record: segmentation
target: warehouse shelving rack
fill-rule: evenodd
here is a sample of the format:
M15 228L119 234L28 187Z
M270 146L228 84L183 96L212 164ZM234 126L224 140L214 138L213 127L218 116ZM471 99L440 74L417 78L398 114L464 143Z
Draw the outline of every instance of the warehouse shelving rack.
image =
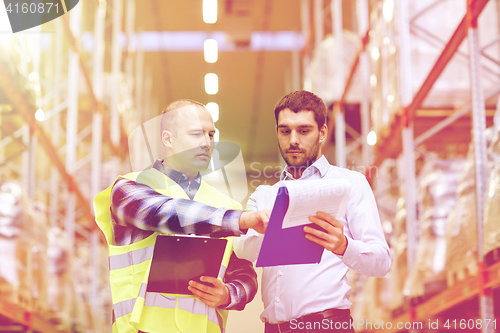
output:
M17 120L13 122L0 122L4 146L22 143L24 151L18 153L28 158L21 159L16 156L0 165L13 170L28 170L20 175L23 180L24 190L32 201L41 201L48 206L49 225L62 227L70 243L69 260L70 266L77 254L77 245L88 248L90 257L82 259L91 271L90 288L84 292L91 314L89 327L95 332L106 332L112 314L104 308L111 308L110 303L103 306L99 288L100 267L107 266L107 252L104 237L95 224L92 203L94 195L109 185L105 176L113 177L130 169L126 156L128 143L127 130L124 126L123 95L119 90L122 84L122 63L130 78L134 57L137 76L142 76L139 52L126 45L128 51L123 53L122 36L122 25L129 42L133 27L135 8L135 0L114 0L81 2L68 13L51 22L47 23L38 31L40 35L51 36L49 49L35 55L42 58L45 68L34 68L37 74L40 94L36 102L26 96L26 91L17 82L14 64L0 58L0 89L7 100L5 109L0 105L1 117L15 116ZM66 326L53 322L47 313L39 313L29 306L7 299L0 294L0 331L59 332L80 330L73 321ZM82 26L93 32L93 54L86 53L82 47ZM148 93L146 79L134 82L128 80L127 92L136 92L136 96ZM134 101L132 96L127 96L132 102L132 107L124 111L132 113L132 119L140 119L132 109L140 109L149 97ZM110 86L103 86L105 57L112 65L108 74ZM39 122L35 117L35 112L42 107L48 119ZM83 9L94 14L94 20L82 21ZM103 91L107 91L109 103L105 103ZM75 272L74 267L68 267L73 279ZM127 25L123 21L123 14L126 9ZM105 50L109 39L111 43L110 50ZM114 171L106 173L105 165ZM64 119L64 131L60 124Z
M367 143L366 138L370 130L370 94L369 71L369 56L366 47L369 40L368 17L368 0L356 1L357 23L358 33L360 37L360 47L350 68L345 69L343 61L344 57L343 43L335 43L334 55L332 54L336 61L335 73L336 89L335 94L338 98L330 106L331 111L328 116L328 143L335 141L335 160L337 166L346 167L348 154L361 148L361 165L368 169L370 164L370 147ZM342 40L343 28L343 0L331 0L327 1L319 0L302 0L301 8L302 12L302 32L306 39L306 44L301 53L303 60L303 70L307 68L315 52L318 58L321 51L320 45L326 33L331 33L335 40ZM360 104L361 133L357 133L352 127L346 126L345 117L345 107L347 95L357 72L360 72L361 84L359 88L362 92L363 97ZM292 73L297 73L300 67L297 61L292 69ZM346 142L346 132L354 138L351 143ZM319 67L317 77L321 82L322 71ZM326 145L325 150L330 145Z
M490 266L480 270L484 274L476 276L471 276L439 293L427 299L423 302L409 307L401 314L394 316L390 325L391 329L374 329L373 332L397 332L402 331L397 329L397 323L422 323L422 325L428 325L429 319L438 317L447 311L467 301L473 300L477 301L481 294L486 289L495 289L500 287L500 261ZM499 327L499 319L494 317L488 318L496 321L491 321L490 329L495 327ZM460 320L456 321L456 330L460 329ZM440 329L447 328L443 326L447 321L441 321ZM455 328L455 323L452 323L447 329Z
M408 266L410 270L415 258L417 240L416 229L417 209L416 176L415 169L416 151L426 152L419 146L431 137L437 138L446 144L456 142L456 134L467 129L474 129L471 137L464 135L463 143L473 142L475 151L479 152L475 158L478 211L478 276L471 276L434 296L409 305L392 318L391 326L395 327L398 322L426 321L468 301L476 298L480 311L480 318L494 319L492 292L500 286L499 272L500 263L485 268L483 257L483 211L487 184L485 127L491 124L494 110L485 108L485 101L497 97L500 93L499 84L484 95L482 86L481 61L482 56L500 66L499 62L487 56L479 46L478 38L477 21L489 0L467 0L467 12L451 37L445 44L434 65L415 95L412 94L411 79L410 34L423 33L412 25L412 19L424 15L442 0L437 0L410 19L408 12L408 0L393 1L398 19L398 86L400 109L380 133L374 153L366 146L362 146L364 166L380 167L385 160L400 157L404 160L405 169L406 201L406 229L408 233ZM360 101L362 122L369 122L370 94L366 87L366 83L369 79L370 71L367 67L368 55L367 49L370 45L369 8L373 10L381 10L385 0L356 0L356 8L358 32L362 45L345 81L341 68L337 72L337 80L344 82L334 106L334 114L330 116L329 129L336 125L336 138L337 166L345 166L345 146L345 134L342 114L346 94L352 87L352 80L357 70L362 78L363 86L355 88L363 89L365 100ZM458 49L467 36L469 43L469 65L471 80L470 89L472 98L469 103L458 109L425 109L422 105L434 85L455 54L465 57ZM306 60L311 57L314 49L318 49L325 29L323 22L325 5L323 0L314 0L315 15L308 15L311 19L310 29L304 29L304 34L308 38L303 54ZM332 16L333 35L337 41L342 38L341 24L334 11L342 11L342 0L330 0ZM361 134L362 141L366 142L367 129L362 125L363 130ZM302 8L311 10L311 3L304 0ZM484 332L494 332L491 326L481 330ZM431 35L432 42L440 42L435 35ZM371 172L366 174L370 182ZM372 331L397 331L397 330L376 330ZM335 52L343 52L340 48ZM498 42L498 38L491 43ZM472 111L472 116L467 115Z

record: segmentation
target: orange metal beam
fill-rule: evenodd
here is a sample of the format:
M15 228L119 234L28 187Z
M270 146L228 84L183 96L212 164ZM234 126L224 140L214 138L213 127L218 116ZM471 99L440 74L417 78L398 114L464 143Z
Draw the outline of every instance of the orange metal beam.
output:
M408 106L406 111L409 117L409 121L412 122L415 116L416 111L421 105L433 86L452 58L467 35L468 27L469 11L463 18L452 36L439 56L429 74L416 94L411 104ZM487 4L488 0L474 0L471 4L471 10L470 15L472 15L472 19L477 19L477 18Z
M308 12L309 16L308 20L309 26L308 28L309 32L307 36L303 36L305 37L305 44L302 50L301 51L302 58L306 58L306 57L310 59L312 57L314 49L315 38L314 15L314 9L313 2L309 0L307 4L308 8Z
M419 90L415 95L411 104L407 107L400 110L403 119L409 123L413 122L417 111L420 107L435 83L450 61L467 35L468 21L477 19L489 0L472 0L470 10L463 18L452 36L441 53ZM401 141L401 134L402 126L401 122L395 119L390 129L386 135L382 135L377 146L379 153L373 165L377 167L387 158L396 156L400 154L402 150Z
M337 112L342 112L342 105L338 102L334 102L332 108L332 110L330 118L328 119L327 126L328 133L327 134L327 139L326 141L328 145L328 143L333 141L334 136L335 118ZM322 147L325 148L325 146Z
M348 93L354 78L357 68L358 67L361 54L364 52L369 41L369 30L370 32L369 28L366 32L365 36L361 38L361 42L362 42L361 48L357 52L355 60L350 69L349 75L346 81L344 91L340 101L341 104L345 103L345 101L347 94Z
M494 264L484 268L485 272L484 285L481 286L480 276L470 276L434 296L421 304L417 305L414 309L415 313L415 317L412 321L421 321L425 322L432 317L437 316L466 300L476 297L480 294L482 288L492 288L500 286L500 261ZM396 323L401 322L409 322L410 316L409 310L403 314L397 317L392 319L393 327L396 327ZM376 332L387 332L387 330L376 330ZM396 329L391 332L399 331Z
M80 189L73 176L68 173L65 166L48 136L42 126L34 117L35 111L32 105L28 102L23 94L19 89L16 83L7 69L4 64L0 60L0 88L13 106L16 112L21 115L24 120L30 127L31 131L36 134L40 143L51 160L57 168L64 180L67 184L70 191L74 193L85 216L93 226L97 228L94 222L94 216L91 211L90 206L90 202L85 198Z
M68 20L67 15L63 15L63 24L66 35L74 52L79 55L79 60L80 68L84 77L85 82L88 90L89 95L95 111L102 113L102 107L96 97L94 93L92 84L89 72L86 66L81 52L78 46L76 39L72 33L69 24Z
M339 101L334 102L333 111L334 116L336 112L343 112L342 106L345 102L346 97L348 92L351 87L357 68L359 64L359 60L362 53L364 52L369 41L369 28L365 35L361 39L362 44L356 55L355 60L351 67L344 87L344 91ZM327 142L331 142L333 138L332 135L335 122L335 118L333 115L328 121L328 138Z
M49 322L47 318L46 318L40 314L32 312L22 305L16 304L4 298L0 298L0 315L9 319L12 321L25 327L26 330L30 331L34 331L44 333L62 333L62 331L53 324Z
M79 55L79 60L80 68L84 77L85 83L90 96L91 101L95 111L104 114L105 106L99 101L97 99L94 93L92 84L89 72L85 63L82 52L81 52L75 37L71 31L68 20L67 15L63 15L64 30L72 48L74 52ZM109 131L104 131L105 139L111 146L112 151L115 156L120 156L120 148L114 145L111 140ZM121 141L124 148L125 146L125 151L128 144L128 140L122 136ZM121 128L121 134L125 133L122 124L120 124ZM109 127L109 123L104 120L105 123L102 125Z

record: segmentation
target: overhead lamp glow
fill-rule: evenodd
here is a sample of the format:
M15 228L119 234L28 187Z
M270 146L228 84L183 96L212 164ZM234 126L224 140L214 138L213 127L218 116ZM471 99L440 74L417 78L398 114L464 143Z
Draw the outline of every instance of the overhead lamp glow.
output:
M216 40L214 39L206 39L204 43L204 58L207 63L213 63L217 62L218 58L218 44Z
M372 88L375 88L377 85L377 76L375 74L371 74L370 77L370 84Z
M219 142L219 130L216 128L215 127L214 140L215 142Z
M35 119L40 122L44 121L45 117L45 115L42 109L38 109L35 113Z
M367 136L367 141L368 145L373 146L377 143L377 136L375 132L374 131L370 131Z
M39 76L37 72L35 71L31 72L28 76L28 79L31 81L33 81L39 78Z
M206 106L207 109L211 115L214 123L218 121L219 117L219 106L217 103L213 102L209 102Z
M205 75L205 89L206 93L210 95L214 95L217 94L218 90L218 76L214 73L209 73Z
M389 45L390 43L390 38L388 37L384 37L383 41L384 45Z
M371 51L371 55L374 60L378 60L380 56L380 52L378 48L377 47L373 47Z
M390 22L393 18L394 14L394 0L385 0L384 2L382 12L383 10L383 16L386 22Z
M387 96L387 100L389 103L393 103L395 99L394 95L389 95Z
M208 24L212 24L216 22L217 20L217 0L203 0L203 21Z
M393 230L392 222L388 220L386 220L382 223L382 227L384 231L384 233L389 234L391 234Z

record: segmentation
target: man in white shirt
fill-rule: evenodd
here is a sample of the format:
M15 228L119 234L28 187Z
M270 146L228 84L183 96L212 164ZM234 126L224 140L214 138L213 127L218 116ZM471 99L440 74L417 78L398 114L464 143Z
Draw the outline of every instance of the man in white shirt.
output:
M321 153L321 146L327 138L326 106L318 96L306 91L296 91L283 97L275 107L276 129L280 152L287 165L281 176L281 181L296 181L320 179L347 179L351 187L346 213L342 218L337 219L323 212L319 212L314 216L310 216L309 220L320 228L304 227L305 237L325 248L320 264L310 264L264 267L262 282L262 297L265 309L260 318L266 323L265 333L304 332L354 332L350 310L351 304L349 300L351 289L347 282L346 274L350 268L364 275L383 277L389 270L391 261L389 249L384 237L376 204L372 190L363 174L331 165ZM234 249L238 257L252 261L256 261L264 236L254 232L235 240ZM264 186L259 186L251 196L247 205L248 210L272 209L274 202L266 198Z

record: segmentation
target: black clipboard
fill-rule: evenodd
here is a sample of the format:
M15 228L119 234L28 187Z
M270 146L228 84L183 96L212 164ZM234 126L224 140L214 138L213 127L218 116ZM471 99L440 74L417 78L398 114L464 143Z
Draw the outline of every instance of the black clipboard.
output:
M226 239L184 236L169 236L159 235L157 238L152 258L147 288L147 292L153 292L175 294L182 294L193 295L187 288L190 280L200 281L200 276L208 276L217 277L220 269L227 243Z

